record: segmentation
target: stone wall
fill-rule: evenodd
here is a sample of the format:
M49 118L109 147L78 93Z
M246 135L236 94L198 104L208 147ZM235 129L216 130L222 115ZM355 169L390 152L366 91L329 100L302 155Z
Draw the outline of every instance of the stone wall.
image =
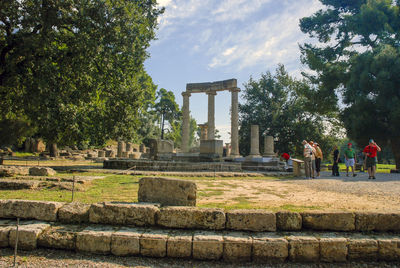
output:
M69 223L81 222L118 225L148 226L153 227L158 226L179 229L227 230L262 232L287 231L326 231L349 232L371 231L382 232L400 232L400 213L339 212L305 212L301 213L285 211L279 212L272 212L264 210L235 210L225 211L221 209L172 206L162 207L158 204L140 203L127 203L109 202L90 204L53 202L47 201L15 200L0 200L0 218L16 219L14 218L50 221L59 221Z
M133 256L190 258L202 260L223 260L229 262L282 262L286 261L299 262L335 262L358 261L400 261L400 213L334 212L327 213L319 212L272 212L261 210L232 210L226 212L220 209L185 207L161 207L157 204L115 203L109 202L93 204L70 203L18 200L0 200L0 248L14 246L16 237L15 218L20 218L18 249L30 250L40 247L73 250L98 254L112 254L118 256Z

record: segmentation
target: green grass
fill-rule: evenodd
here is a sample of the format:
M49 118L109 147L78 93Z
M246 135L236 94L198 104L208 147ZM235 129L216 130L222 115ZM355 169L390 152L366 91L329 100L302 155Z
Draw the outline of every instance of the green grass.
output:
M390 173L391 168L392 169L396 169L396 165L382 164L377 164L377 168L376 172L379 173ZM339 170L345 173L346 169L345 163L339 163ZM349 171L351 171L351 168L349 168Z
M14 156L17 157L25 157L32 156L36 156L38 155L34 153L24 152L14 152Z
M94 180L88 190L83 192L75 192L73 201L85 203L92 203L108 201L127 202L137 202L138 181L138 177L127 175L109 175L102 179ZM62 190L41 189L43 190L0 190L0 195L2 199L17 199L40 200L50 201L69 202L71 201L72 191ZM70 173L69 176L73 176Z

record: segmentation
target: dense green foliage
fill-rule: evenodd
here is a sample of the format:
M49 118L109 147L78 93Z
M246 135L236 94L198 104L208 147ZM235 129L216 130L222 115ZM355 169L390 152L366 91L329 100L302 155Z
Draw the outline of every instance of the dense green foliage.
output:
M39 1L29 0L2 0L0 4L0 121L24 117L36 131L36 135L43 137L46 141L69 145L100 145L109 139L118 139L135 140L139 139L140 115L145 113L147 100L154 100L156 87L144 70L143 63L148 56L146 51L150 41L154 39L158 15L163 11L156 8L156 0L119 0L115 1L105 0L43 0Z
M359 144L367 145L369 138L373 138L382 146L390 146L395 157L397 168L400 168L400 23L400 1L384 0L360 0L354 1L320 0L326 7L311 16L302 19L300 23L301 30L313 37L318 38L319 45L305 44L301 46L302 58L303 62L307 64L313 72L307 75L317 86L307 92L311 104L315 109L325 113L334 113L340 110L340 116L347 131L347 135ZM343 105L339 105L339 100L343 101Z
M285 152L302 157L303 148L301 143L303 139L312 140L320 143L322 150L329 150L336 141L336 135L328 136L329 132L328 129L334 132L334 125L329 123L319 115L307 112L307 99L300 93L310 86L308 83L291 78L287 73L282 65L277 68L275 75L268 72L257 81L251 78L245 86L243 98L245 103L239 105L240 119L240 129L239 133L240 139L240 154L247 155L250 150L250 127L252 124L259 125L260 133L260 147L263 148L263 135L271 135L276 139L275 146L275 150L281 153Z

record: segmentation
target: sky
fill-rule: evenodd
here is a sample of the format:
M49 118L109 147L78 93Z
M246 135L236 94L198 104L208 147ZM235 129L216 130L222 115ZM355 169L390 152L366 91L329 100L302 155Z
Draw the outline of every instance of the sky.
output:
M314 13L323 7L318 0L164 0L158 0L159 5L165 7L165 13L159 17L159 27L157 31L157 40L152 41L149 50L150 58L146 60L145 65L146 70L158 87L174 92L178 104L182 107L182 93L186 88L186 83L210 82L236 78L238 82L238 87L244 90L243 84L247 83L250 78L259 79L260 75L269 71L273 73L279 63L283 63L290 74L297 77L301 76L301 71L308 69L300 63L300 56L299 45L309 41L309 37L300 31L299 20ZM215 114L215 124L225 142L230 142L230 112L231 96L229 92L219 92L215 98L216 109ZM195 118L198 124L207 123L207 94L199 93L190 96L190 106L191 116ZM243 103L240 93L238 102Z

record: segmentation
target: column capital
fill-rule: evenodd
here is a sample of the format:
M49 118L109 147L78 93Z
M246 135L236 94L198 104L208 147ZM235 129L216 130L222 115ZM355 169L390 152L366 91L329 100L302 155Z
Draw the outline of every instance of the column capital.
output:
M182 91L182 96L186 97L190 97L191 95L191 93L186 91L184 91L183 93Z
M209 91L205 92L207 95L217 95L217 92L215 91Z
M228 90L231 92L239 92L242 90L239 88L232 88Z

